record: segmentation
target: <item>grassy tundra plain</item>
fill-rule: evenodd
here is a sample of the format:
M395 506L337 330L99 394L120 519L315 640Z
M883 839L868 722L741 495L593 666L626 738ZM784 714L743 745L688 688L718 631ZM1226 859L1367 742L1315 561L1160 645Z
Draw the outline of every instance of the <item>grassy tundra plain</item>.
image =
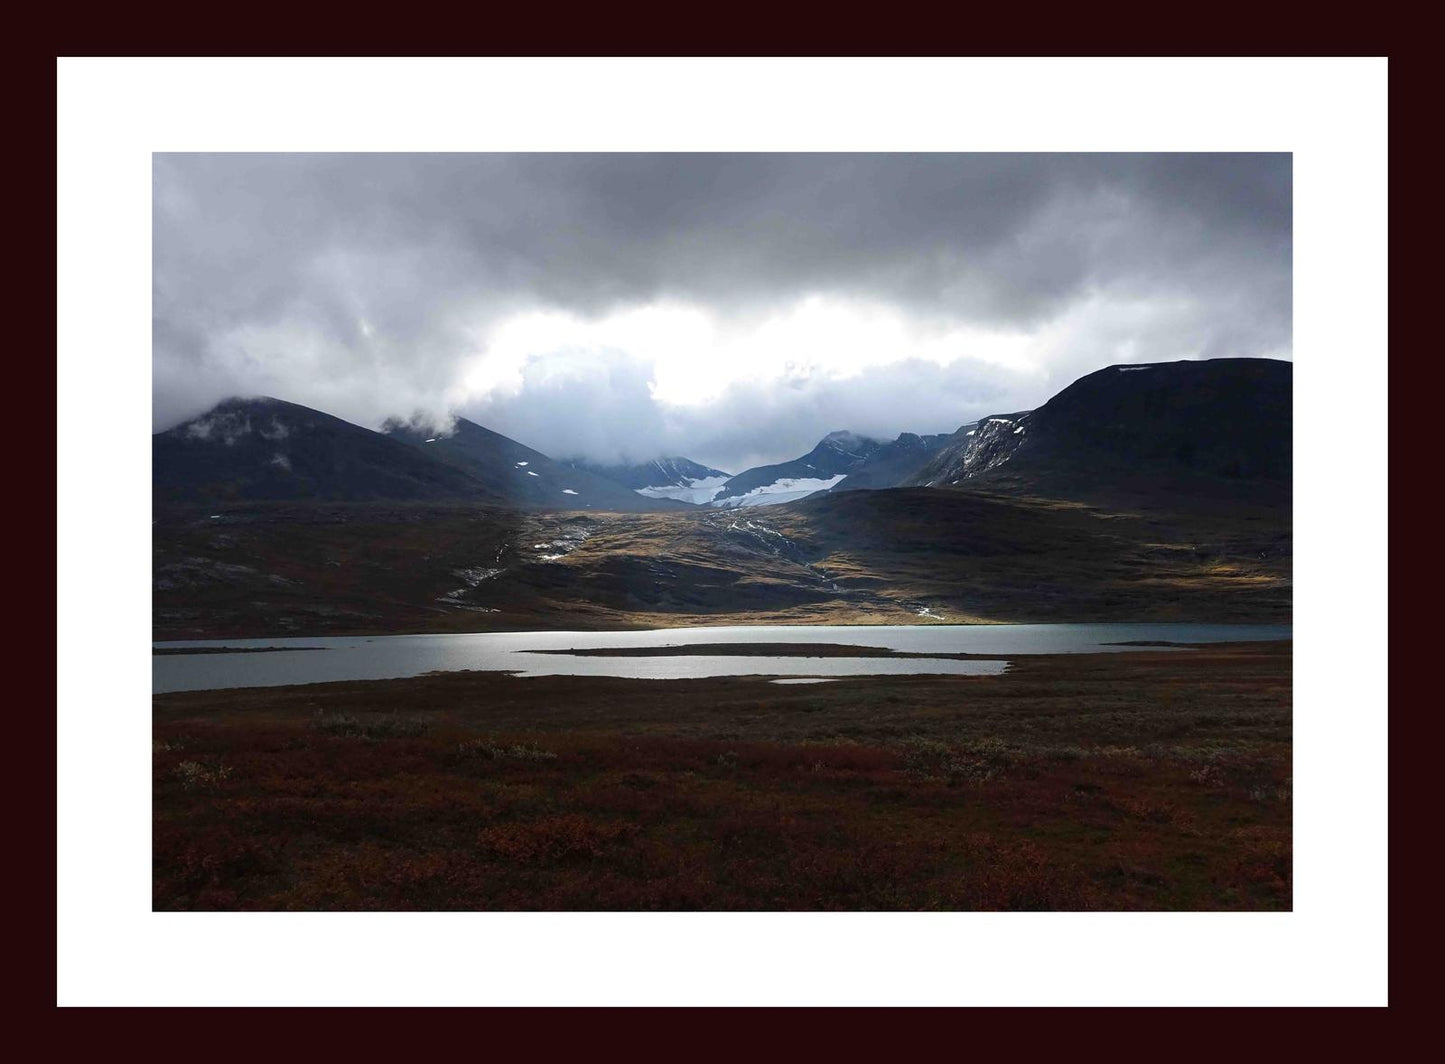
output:
M758 678L657 681L455 673L391 681L166 694L154 697L154 905L156 909L690 909L1277 910L1291 908L1291 644L1224 644L1177 651L1015 658L1011 671L995 677L891 676L782 687Z

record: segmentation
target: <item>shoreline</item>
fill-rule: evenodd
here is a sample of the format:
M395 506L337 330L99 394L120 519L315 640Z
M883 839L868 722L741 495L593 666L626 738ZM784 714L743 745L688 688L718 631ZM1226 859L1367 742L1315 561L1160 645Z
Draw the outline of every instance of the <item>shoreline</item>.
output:
M1201 620L1196 617L1180 618L1077 619L940 621L832 622L806 618L793 620L743 619L704 624L596 626L579 625L565 628L537 625L519 627L464 630L439 629L388 631L373 630L299 633L282 633L271 631L247 635L229 631L225 635L159 636L153 631L152 648L189 643L221 643L227 640L292 639L370 639L406 636L440 636L577 633L588 634L688 631L712 629L806 627L833 628L971 628L1021 626L1105 625L1116 626L1141 625L1184 625L1293 627L1291 616L1253 619ZM1106 645L1138 645L1132 642Z

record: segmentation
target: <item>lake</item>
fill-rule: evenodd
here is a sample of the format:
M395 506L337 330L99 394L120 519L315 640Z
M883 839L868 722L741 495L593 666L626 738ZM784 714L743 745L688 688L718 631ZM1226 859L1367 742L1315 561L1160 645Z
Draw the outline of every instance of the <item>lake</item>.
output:
M799 643L867 647L917 654L974 654L1010 657L1039 654L1090 653L1172 649L1110 645L1131 642L1202 643L1291 639L1291 625L1141 624L1058 624L871 626L723 626L623 632L531 632L307 638L303 637L159 642L152 645L161 649L234 648L237 652L154 655L153 693L411 677L435 671L479 670L508 672L524 677L564 675L668 679L755 675L796 679L918 674L989 675L1003 672L1009 662L926 658L768 656L767 643ZM660 657L573 656L534 652L718 644L758 644L758 656L683 655Z

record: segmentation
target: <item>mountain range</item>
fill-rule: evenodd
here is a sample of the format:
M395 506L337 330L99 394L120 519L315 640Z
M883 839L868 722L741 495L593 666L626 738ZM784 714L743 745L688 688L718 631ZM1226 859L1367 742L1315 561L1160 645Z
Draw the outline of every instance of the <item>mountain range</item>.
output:
M152 437L152 488L157 503L207 503L275 501L461 501L540 509L639 512L683 507L674 500L649 498L601 475L557 462L542 453L460 417L446 431L428 432L392 420L378 433L312 409L269 397L227 399L202 415Z
M902 434L890 442L847 431L830 432L805 454L789 461L750 468L735 475L676 455L634 464L601 465L581 460L561 461L461 417L445 430L424 429L393 420L377 433L324 413L272 398L230 399L192 420L153 437L153 481L157 502L437 500L471 501L530 509L633 512L782 505L818 494L912 486L936 488L983 487L1065 497L1083 497L1116 491L1214 491L1245 483L1286 490L1292 462L1292 364L1264 359L1218 359L1109 367L1075 381L1038 409L997 414L961 426L954 434Z
M983 417L946 436L903 435L887 442L848 432L832 432L802 457L732 475L679 457L627 467L562 462L464 419L433 435L394 422L378 433L275 398L232 400L153 438L153 613L156 638L622 627L734 623L910 623L914 621L1287 620L1291 612L1291 365L1279 361L1234 359L1113 367L1083 377L1038 408Z
M647 498L618 482L582 467L561 463L536 450L468 420L459 417L446 432L421 430L392 420L383 427L383 433L470 477L479 491L491 500L529 508L580 510L646 511L679 507L675 501Z

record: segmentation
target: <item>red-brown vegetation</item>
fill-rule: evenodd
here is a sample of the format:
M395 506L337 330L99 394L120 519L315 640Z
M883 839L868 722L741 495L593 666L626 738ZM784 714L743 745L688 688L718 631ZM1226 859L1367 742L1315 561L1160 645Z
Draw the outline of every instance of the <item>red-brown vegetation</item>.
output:
M159 697L155 752L154 904L160 909L1282 909L1292 904L1288 651L1275 648L1037 660L1006 676L894 678L785 689L745 680L711 681L711 701L683 683L452 676L370 684ZM386 701L427 728L379 726ZM317 708L352 714L345 728Z

